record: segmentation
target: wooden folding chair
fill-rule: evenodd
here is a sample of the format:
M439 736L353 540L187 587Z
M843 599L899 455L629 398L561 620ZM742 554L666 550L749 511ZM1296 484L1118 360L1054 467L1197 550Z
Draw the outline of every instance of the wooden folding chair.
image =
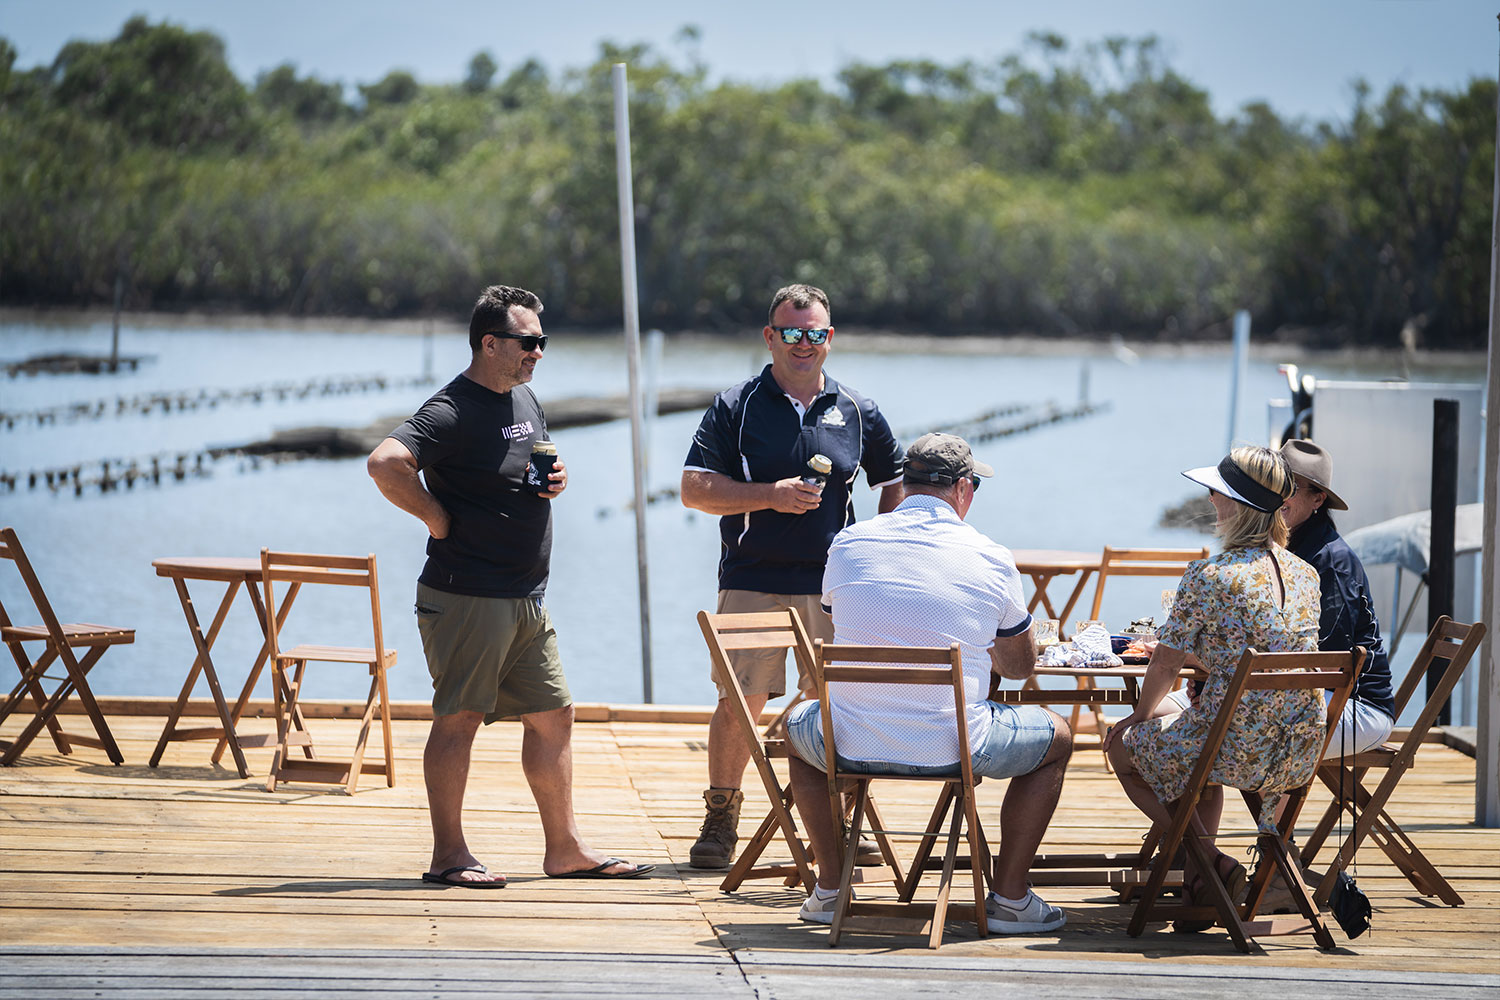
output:
M770 811L749 840L719 887L724 893L736 891L747 879L782 878L788 887L800 884L810 894L815 881L811 854L797 829L793 811L794 797L790 785L782 787L769 761L787 758L791 752L784 735L785 712L779 714L765 733L760 732L729 661L730 650L770 649L791 650L801 670L814 671L812 644L798 614L789 608L778 612L721 614L700 611L697 617L710 653L713 669L729 692L729 707L751 751L751 757L770 803ZM888 841L878 840L885 866L859 872L860 881L872 881L884 874L900 884L902 877L899 861ZM791 863L758 863L764 851L780 836L791 852Z
M1253 937L1311 932L1319 946L1330 950L1336 945L1287 846L1314 776L1298 788L1287 790L1276 834L1257 834L1261 861L1250 884L1247 902L1237 905L1218 878L1210 849L1204 844L1194 811L1209 782L1209 775L1245 691L1322 689L1331 692L1322 744L1325 748L1367 653L1362 646L1348 652L1263 653L1249 647L1243 653L1182 796L1168 806L1172 818L1159 838L1157 856L1127 930L1132 938L1141 935L1148 921L1179 919L1212 919L1225 927L1238 950L1248 952ZM1202 872L1214 905L1164 904L1159 899L1180 845L1197 871ZM1257 918L1258 909L1274 870L1282 874L1302 917ZM1262 800L1257 792L1240 790L1253 818L1259 814Z
M397 652L384 647L375 555L356 557L277 552L262 548L261 562L277 730L275 753L265 789L273 792L281 780L341 784L353 795L361 774L383 774L388 787L394 787L393 749L386 672L396 664ZM298 725L300 695L308 662L365 664L371 678L358 737L350 760L330 760L316 757L310 735ZM282 622L276 612L276 588L276 584L288 584L284 600L290 602L304 583L363 587L369 590L374 648L312 645L298 645L284 652L281 647ZM380 715L384 747L384 762L370 764L364 757L376 708ZM290 756L293 746L303 749L304 760Z
M1180 578L1191 561L1208 557L1209 550L1207 546L1197 549L1166 549L1120 548L1105 545L1101 555L1090 619L1099 619L1107 577L1151 577ZM1101 705L1088 706L1094 718L1096 730L1102 736L1108 725ZM1076 733L1083 705L1074 705L1069 716L1070 729ZM1086 690L1092 686L1090 681L1080 678L1077 690ZM1059 623L1062 628L1067 629L1067 623Z
M1447 660L1439 682L1405 739L1397 747L1388 744L1340 759L1338 746L1330 746L1317 775L1334 795L1318 825L1302 849L1302 864L1310 866L1339 819L1340 806L1351 812L1353 826L1313 896L1320 905L1327 902L1339 871L1352 861L1364 839L1371 837L1421 894L1438 897L1449 906L1463 906L1464 900L1387 812L1388 801L1402 777L1414 764L1417 752L1486 633L1484 623L1460 624L1443 615L1432 629L1395 696L1395 713L1398 718L1435 662ZM1363 778L1372 769L1385 771L1373 793L1362 784ZM1346 768L1342 786L1350 797L1340 800L1340 768Z
M839 830L844 856L840 886L829 935L830 947L837 944L845 926L878 932L927 935L929 948L939 947L948 915L973 921L981 938L987 936L985 888L989 872L989 854L977 813L974 790L979 780L973 776L965 713L966 703L960 645L954 642L948 648L865 646L825 643L818 639L814 644L827 777L832 815L841 815L839 786L852 781L855 787L854 803L847 830ZM874 775L839 770L834 734L831 684L848 682L947 687L954 697L959 753L958 774L948 776ZM852 875L858 841L863 831L871 780L941 782L942 790L896 903L854 899ZM950 810L953 815L947 835L937 895L933 902L915 902L914 896L923 872L934 867L929 858ZM963 863L972 873L974 904L949 904L954 872ZM883 838L901 832L877 827L869 832ZM968 857L958 855L959 844L967 839Z
M124 760L87 683L87 676L108 647L134 642L134 630L94 624L60 623L13 528L0 529L0 557L15 563L42 625L16 625L0 602L0 640L8 647L22 678L0 705L0 725L28 701L34 715L14 741L0 741L0 765L11 765L45 726L58 752L70 755L73 743L103 749L115 765ZM79 735L64 732L56 716L68 698L76 694L92 722L96 736ZM29 642L45 642L45 649L33 662L22 645ZM63 677L46 677L45 669L60 660L66 673ZM49 695L41 681L54 681L56 686ZM80 660L74 650L86 650Z

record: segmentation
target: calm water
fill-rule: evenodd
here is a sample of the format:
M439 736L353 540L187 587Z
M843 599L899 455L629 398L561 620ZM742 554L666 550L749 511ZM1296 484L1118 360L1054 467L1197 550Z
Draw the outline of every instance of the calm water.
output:
M1010 547L1097 550L1103 545L1202 545L1207 535L1157 527L1161 511L1196 492L1178 471L1218 460L1227 434L1228 354L1119 361L1105 345L1062 356L939 353L915 337L894 350L845 334L830 361L832 374L876 399L903 440L1005 403L1075 402L1086 365L1092 400L1112 404L1109 413L979 445L978 456L998 469L969 515L976 527ZM425 701L431 691L410 606L426 531L379 496L359 459L297 462L251 470L232 458L215 464L210 477L110 494L0 493L0 521L17 527L62 618L134 626L138 641L107 653L92 683L99 694L176 695L193 657L191 641L170 581L154 576L151 559L169 555L256 555L261 547L378 555L387 644L400 651L391 696ZM554 434L571 474L571 489L556 503L554 557L548 597L573 695L580 701L639 702L642 692L629 428L622 422ZM139 328L122 331L123 353L153 356L136 374L19 377L0 381L0 410L19 411L152 391L218 389L354 374L416 375L424 368L423 331L415 325L368 332L309 328ZM0 469L13 471L251 441L279 428L320 424L355 425L415 410L431 390L418 388L207 410L0 429ZM714 699L695 613L714 604L717 521L670 502L650 506L648 518L655 701L704 705ZM555 335L533 385L541 399L624 392L628 381L620 338ZM720 388L758 371L767 356L753 333L738 343L668 338L661 363L661 384ZM290 641L369 643L357 595L316 596L309 590L287 624ZM107 352L110 330L105 323L70 327L0 324L0 361L55 351ZM698 413L659 418L650 438L650 488L675 487ZM243 595L214 651L226 688L237 688L261 639ZM1265 399L1285 392L1273 359L1250 364L1239 408L1239 437L1258 442L1266 436ZM1111 581L1102 614L1111 626L1159 610L1160 580ZM309 697L362 697L365 680L334 664L310 670ZM468 363L465 335L449 329L433 336L433 368L442 382ZM1321 377L1385 377L1396 373L1375 367L1308 365ZM222 592L217 584L194 583L192 592L205 627ZM13 573L5 572L0 594L9 608L25 602ZM859 484L855 505L861 518L873 514L875 494ZM1481 371L1432 373L1474 382Z

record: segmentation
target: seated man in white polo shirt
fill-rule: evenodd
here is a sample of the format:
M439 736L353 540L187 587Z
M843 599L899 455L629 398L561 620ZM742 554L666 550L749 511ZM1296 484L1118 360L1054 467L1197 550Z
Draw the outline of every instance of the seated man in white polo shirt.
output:
M1001 815L1001 848L995 860L995 886L986 906L991 933L1045 933L1064 926L1066 915L1030 891L1026 876L1059 798L1073 739L1064 719L1043 707L1003 705L987 701L991 672L1019 681L1031 675L1037 657L1031 617L1026 609L1020 578L1010 551L963 522L982 478L994 475L991 467L974 459L967 443L954 435L928 433L909 447L904 464L905 498L895 510L845 528L833 540L825 570L822 603L831 610L836 642L871 645L946 646L961 643L973 774L987 778L1010 780ZM833 715L841 768L868 773L957 774L958 745L951 694L903 686L850 684L838 692ZM796 705L787 722L788 738L796 752L789 766L795 797L819 864L817 885L798 915L807 922L830 923L841 864L822 768L825 758L818 702Z

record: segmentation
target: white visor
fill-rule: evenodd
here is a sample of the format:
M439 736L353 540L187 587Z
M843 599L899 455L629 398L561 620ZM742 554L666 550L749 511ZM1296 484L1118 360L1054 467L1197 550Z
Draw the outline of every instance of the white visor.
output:
M1259 509L1256 505L1243 496L1226 482L1216 466L1208 466L1185 471L1180 474L1194 482L1244 505Z

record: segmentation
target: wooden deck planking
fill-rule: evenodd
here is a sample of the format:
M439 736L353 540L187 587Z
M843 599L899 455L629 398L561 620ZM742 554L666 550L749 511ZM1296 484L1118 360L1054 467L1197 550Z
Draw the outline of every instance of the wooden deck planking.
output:
M159 770L145 767L162 721L147 716L110 719L129 764L117 767L89 748L63 758L43 736L17 766L0 771L0 904L7 948L74 944L105 954L110 947L301 948L320 952L348 948L531 952L595 961L601 956L789 956L766 964L824 989L846 987L831 971L852 956L905 956L935 969L990 962L1122 963L1177 961L1239 969L1263 967L1460 974L1500 968L1500 832L1472 827L1473 761L1441 745L1426 746L1391 809L1470 904L1456 911L1419 896L1371 844L1360 853L1359 878L1378 910L1373 933L1323 954L1304 937L1263 939L1258 954L1240 956L1221 932L1179 936L1156 924L1139 940L1124 934L1130 912L1099 887L1049 887L1043 894L1069 912L1069 925L1057 935L981 940L955 930L934 956L915 939L850 935L836 952L826 948L826 930L796 921L800 895L773 882L752 882L734 896L717 892L722 873L694 871L685 864L702 815L706 726L668 722L579 723L575 739L575 796L581 832L601 850L663 866L650 881L558 881L541 877L541 832L519 767L520 727L508 723L485 728L477 744L465 821L475 852L513 880L505 891L438 890L418 882L430 846L420 760L427 724L416 720L396 723L397 788L368 780L353 798L332 787L290 784L271 794L260 790L270 751L247 750L251 779L209 764L210 742L171 744ZM1093 750L1082 749L1071 764L1063 802L1043 847L1044 851L1129 850L1145 827ZM892 825L916 830L931 806L898 786L875 790ZM313 733L335 754L353 742L353 721L313 720ZM987 782L980 789L982 812L995 842L1003 783ZM750 771L741 834L758 823L768 806ZM1251 840L1238 801L1228 802L1226 850ZM1327 798L1317 792L1303 819L1309 828Z

